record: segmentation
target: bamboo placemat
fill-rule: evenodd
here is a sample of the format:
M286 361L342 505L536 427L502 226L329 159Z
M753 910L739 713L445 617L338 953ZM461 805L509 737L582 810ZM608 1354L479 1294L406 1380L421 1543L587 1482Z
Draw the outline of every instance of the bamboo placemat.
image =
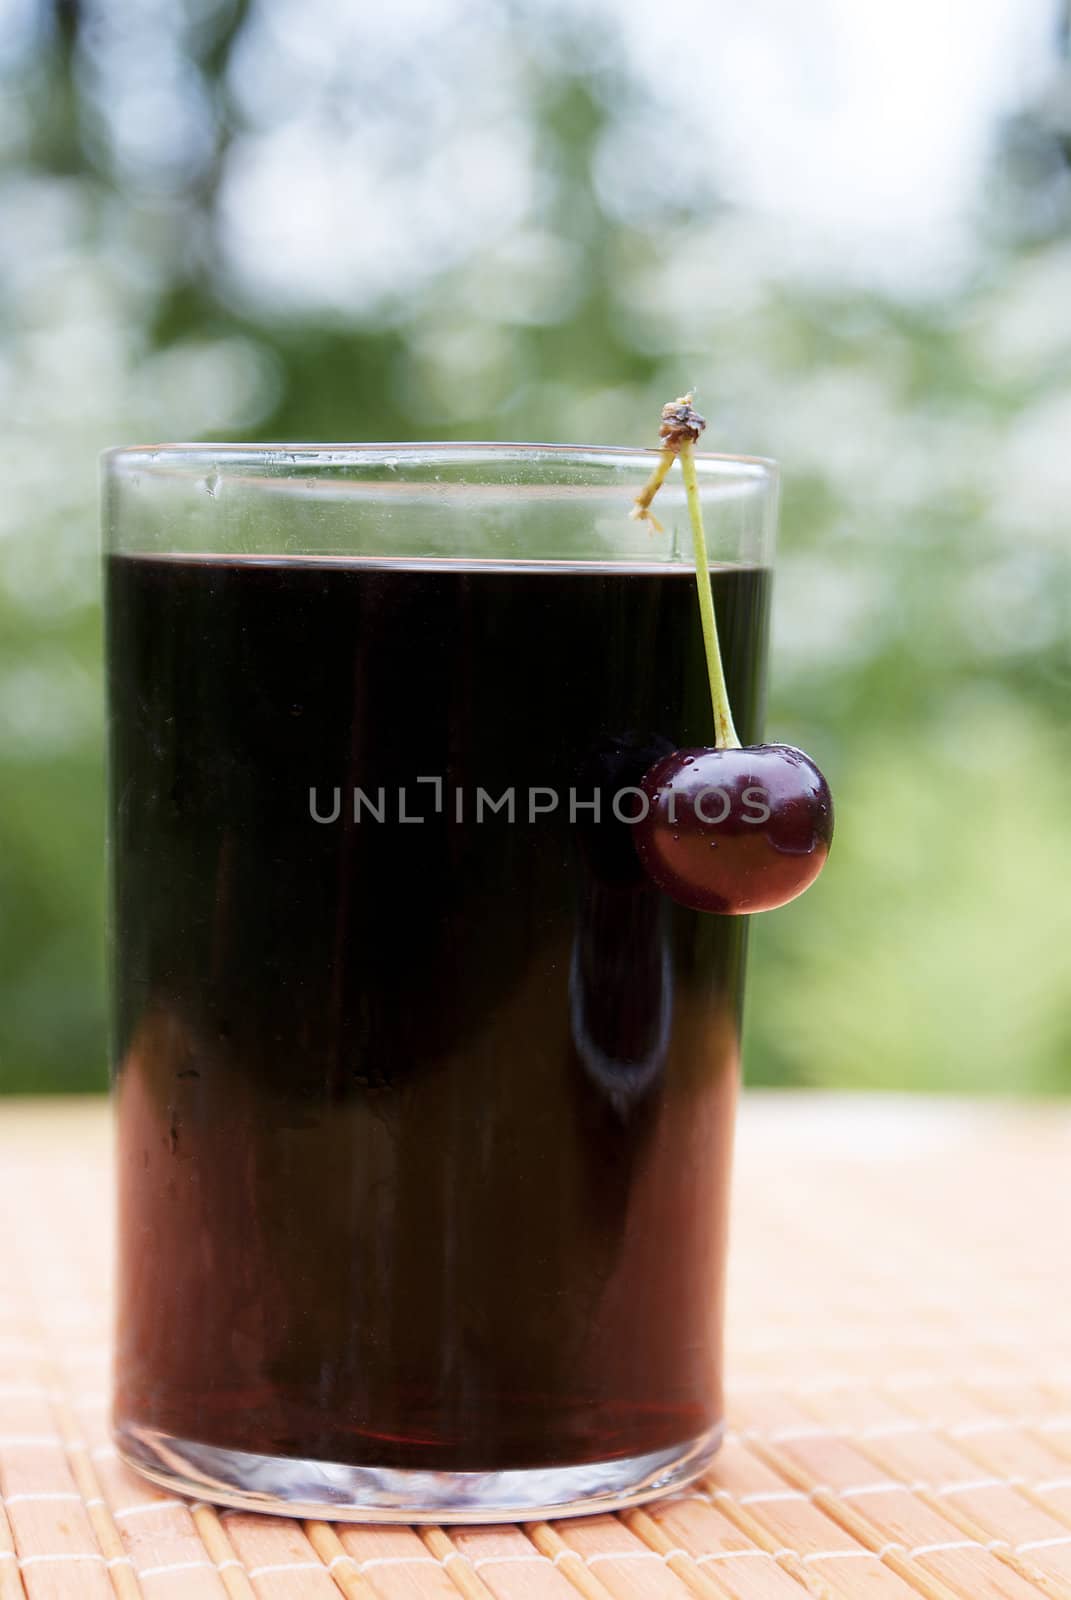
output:
M712 1473L692 1490L637 1512L522 1527L441 1531L311 1523L219 1511L170 1497L140 1481L116 1461L106 1424L109 1311L109 1118L96 1101L0 1104L0 1600L165 1600L338 1600L627 1600L801 1600L920 1600L1071 1600L1071 1247L1066 1180L1071 1169L1071 1112L929 1101L766 1095L745 1100L738 1147L730 1324L730 1436Z

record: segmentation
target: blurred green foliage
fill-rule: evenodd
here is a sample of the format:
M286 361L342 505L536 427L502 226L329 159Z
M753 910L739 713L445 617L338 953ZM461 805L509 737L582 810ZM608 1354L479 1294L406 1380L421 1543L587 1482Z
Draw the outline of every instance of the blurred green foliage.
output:
M698 389L714 446L780 457L786 476L769 728L820 760L838 797L838 840L822 883L787 911L755 922L747 1052L751 1081L918 1088L1052 1090L1071 1084L1067 998L1067 542L1071 481L1071 215L1065 139L1050 102L1008 128L968 265L937 286L898 295L799 259L776 223L724 204L680 106L663 103L610 28L586 28L584 5L443 5L442 32L414 53L386 18L359 50L339 47L321 6L304 21L280 0L228 4L61 0L16 6L0 50L4 229L0 242L0 385L8 400L0 542L0 1086L8 1091L85 1088L104 1084L102 732L96 529L96 452L109 444L159 438L538 438L649 443L661 401L690 384Z

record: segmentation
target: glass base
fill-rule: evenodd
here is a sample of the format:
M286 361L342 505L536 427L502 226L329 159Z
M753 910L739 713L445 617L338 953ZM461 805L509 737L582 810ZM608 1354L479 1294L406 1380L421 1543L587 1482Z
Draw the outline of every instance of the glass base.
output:
M390 1523L480 1523L565 1517L620 1509L676 1489L704 1472L722 1441L723 1425L669 1450L582 1465L485 1472L440 1472L380 1468L257 1454L201 1444L130 1424L117 1428L115 1438L122 1459L152 1481L171 1490L238 1509L314 1519Z

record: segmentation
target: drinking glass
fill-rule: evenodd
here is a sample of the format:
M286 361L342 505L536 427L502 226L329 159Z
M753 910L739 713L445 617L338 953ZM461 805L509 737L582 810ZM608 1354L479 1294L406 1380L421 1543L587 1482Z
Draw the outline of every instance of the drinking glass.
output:
M728 1191L747 919L698 914L670 901L644 876L633 843L644 771L671 748L713 742L688 521L678 473L658 497L659 532L628 515L653 452L529 445L264 446L207 444L117 449L104 459L104 506L110 742L111 969L119 1198L119 1264L114 1426L122 1457L160 1484L233 1506L339 1519L452 1522L559 1516L628 1505L685 1482L706 1467L722 1435L721 1338ZM769 461L697 456L713 587L731 701L745 743L760 737L777 480Z

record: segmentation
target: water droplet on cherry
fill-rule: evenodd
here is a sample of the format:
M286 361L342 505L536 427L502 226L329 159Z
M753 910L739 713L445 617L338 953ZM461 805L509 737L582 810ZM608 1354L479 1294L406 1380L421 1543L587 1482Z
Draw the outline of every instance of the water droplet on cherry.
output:
M632 830L639 859L652 881L674 900L696 910L726 914L742 914L773 909L794 899L814 881L825 863L833 833L833 806L828 784L819 769L802 751L787 745L772 744L741 748L679 750L658 760L645 774L640 784L650 801L649 812Z

